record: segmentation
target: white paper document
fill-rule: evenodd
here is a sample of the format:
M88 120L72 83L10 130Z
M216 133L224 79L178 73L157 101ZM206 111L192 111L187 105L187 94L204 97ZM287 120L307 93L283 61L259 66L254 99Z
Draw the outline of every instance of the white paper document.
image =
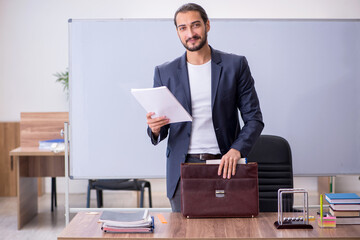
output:
M152 112L156 113L151 117L153 118L162 116L166 116L170 121L169 123L172 123L188 121L192 121L192 117L183 107L175 97L169 90L165 85L161 87L152 88L136 89L131 89L132 94L147 112Z
M206 164L220 164L221 160L222 159L216 159L212 160L206 160ZM237 162L237 164L247 164L247 158L240 158Z

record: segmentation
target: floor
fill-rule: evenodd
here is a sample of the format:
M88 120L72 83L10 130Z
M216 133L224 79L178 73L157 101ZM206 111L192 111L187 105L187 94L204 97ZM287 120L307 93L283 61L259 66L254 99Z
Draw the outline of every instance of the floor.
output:
M64 194L57 194L58 205L54 212L50 212L51 204L50 194L45 194L38 199L38 210L39 214L29 223L20 230L17 230L17 214L16 210L17 204L17 197L0 197L0 239L3 240L56 240L58 236L65 227L65 219ZM126 191L116 192L117 193L110 191L108 192L104 191L104 207L114 208L121 207L130 208L137 207L137 196L135 192ZM160 208L170 208L170 205L164 193L157 193L152 193L153 207ZM72 208L84 208L86 204L86 194L71 194L69 198L70 206ZM91 207L96 207L95 191L93 194L94 196L91 200ZM145 194L145 199L144 206L148 207L147 194ZM70 214L71 219L76 214Z

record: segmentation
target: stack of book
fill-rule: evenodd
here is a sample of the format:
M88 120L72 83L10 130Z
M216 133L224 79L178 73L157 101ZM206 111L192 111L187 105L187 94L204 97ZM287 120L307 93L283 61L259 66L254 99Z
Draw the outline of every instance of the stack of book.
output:
M328 202L330 207L329 208L329 212L331 216L335 216L336 218L336 223L339 224L360 224L360 198L357 194L353 193L334 193L332 194L328 193L330 194L325 194L325 198Z
M148 209L144 210L129 212L105 211L104 211L100 217L98 221L102 223L102 231L109 233L152 233L154 230L154 218L150 215Z

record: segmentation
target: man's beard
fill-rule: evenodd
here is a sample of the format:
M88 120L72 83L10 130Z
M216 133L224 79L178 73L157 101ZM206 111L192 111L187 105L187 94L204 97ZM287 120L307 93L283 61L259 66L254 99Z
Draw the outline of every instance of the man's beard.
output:
M200 41L199 45L191 47L186 44L187 42L188 41L192 39L197 39L201 38L197 35L192 38L188 39L187 39L185 43L183 43L183 45L187 50L192 52L200 50L206 43L207 41L207 34L205 31L205 35L201 42Z

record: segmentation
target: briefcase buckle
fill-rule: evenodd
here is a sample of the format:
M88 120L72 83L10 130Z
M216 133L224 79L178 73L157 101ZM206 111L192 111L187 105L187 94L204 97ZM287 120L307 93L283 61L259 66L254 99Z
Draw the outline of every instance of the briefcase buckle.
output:
M225 190L215 190L215 195L217 198L221 198L225 196Z

